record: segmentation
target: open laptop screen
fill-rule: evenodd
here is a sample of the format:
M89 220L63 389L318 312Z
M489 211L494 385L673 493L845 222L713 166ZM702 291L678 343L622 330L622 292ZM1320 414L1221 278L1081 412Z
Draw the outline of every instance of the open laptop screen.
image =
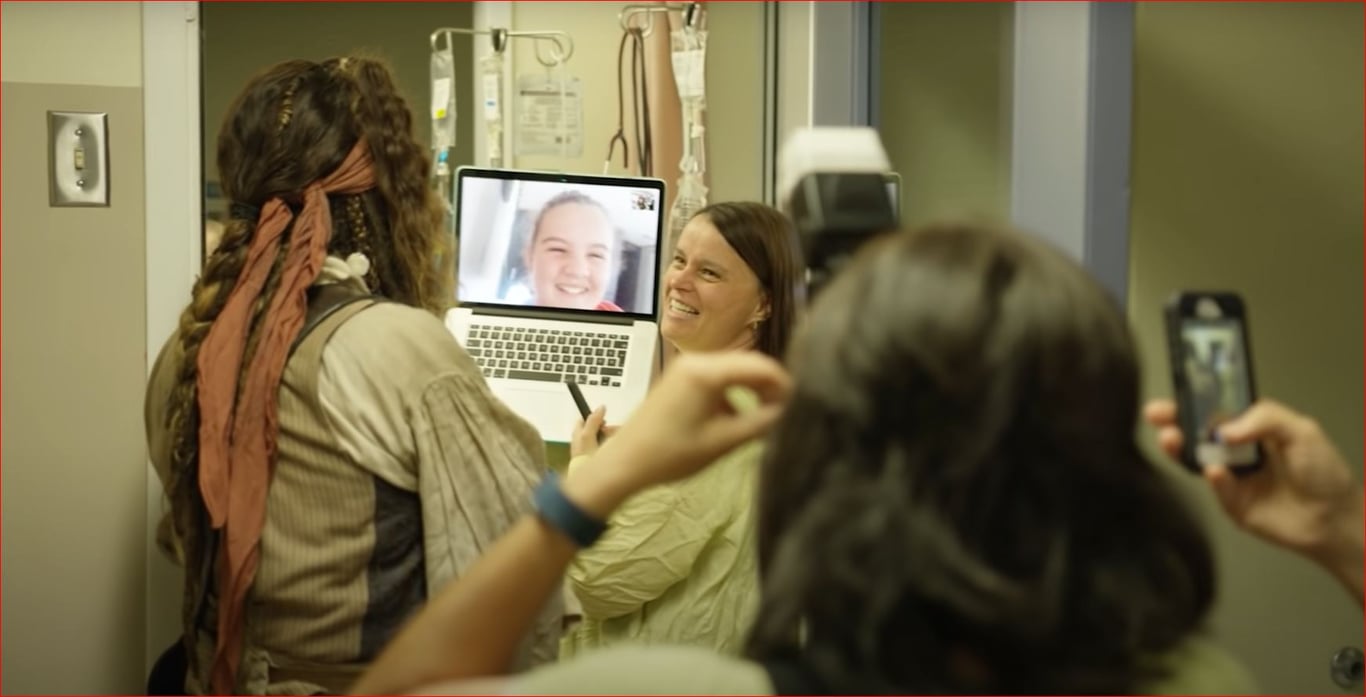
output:
M457 299L460 303L588 312L610 312L655 317L658 294L658 259L664 204L662 181L656 179L588 176L470 168L458 170L457 242L458 248Z

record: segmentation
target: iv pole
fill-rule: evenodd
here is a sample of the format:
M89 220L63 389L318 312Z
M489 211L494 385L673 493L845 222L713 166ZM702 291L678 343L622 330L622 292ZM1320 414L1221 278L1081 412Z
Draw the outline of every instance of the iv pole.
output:
M573 56L574 44L572 37L566 32L557 30L511 30L504 28L478 29L454 27L442 27L431 32L429 40L433 52L450 51L452 35L490 36L493 52L483 60L485 73L501 75L503 55L510 39L530 39L533 43L535 59L544 67L553 69L563 65ZM504 130L504 111L501 106L502 94L485 94L485 101L486 125L488 129L486 136L490 145L490 166L501 167L503 159L501 141ZM548 46L548 58L543 52L542 46ZM501 76L496 82L501 93ZM445 37L445 49L440 40Z
M683 14L684 25L688 27L695 27L701 16L701 2L676 2L659 4L629 4L624 7L619 14L619 21L623 31L629 31L633 29L639 29L644 37L649 37L653 31L654 15L660 13L679 12ZM643 17L643 21L638 23L633 21L638 15Z
M494 28L486 30L448 27L435 29L430 36L430 43L433 51L442 50L440 40L443 36L446 40L446 48L450 47L451 35L456 34L476 36L490 36L494 52L500 54L505 51L509 39L525 38L533 40L536 58L544 67L554 67L568 61L574 52L574 44L571 36L565 32L557 30L533 31L518 31L501 28ZM542 44L550 44L550 58L543 57L541 49Z
M705 29L701 27L704 11L700 2L668 2L656 4L632 4L624 6L618 16L623 32L636 34L642 38L652 34L655 15L674 12L682 13L683 26L670 33L671 55L682 109L683 153L679 166L679 178L669 216L669 239L674 239L682 225L706 204L707 190L704 184L705 148L703 141L705 105L702 68L705 54Z

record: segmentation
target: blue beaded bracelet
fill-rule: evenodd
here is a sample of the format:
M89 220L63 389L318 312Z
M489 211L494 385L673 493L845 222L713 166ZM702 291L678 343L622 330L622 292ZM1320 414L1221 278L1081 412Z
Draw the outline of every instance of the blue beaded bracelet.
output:
M533 504L539 516L550 525L568 537L581 548L586 548L594 544L607 528L607 524L586 513L564 495L559 484L559 476L554 472L549 472L533 493Z

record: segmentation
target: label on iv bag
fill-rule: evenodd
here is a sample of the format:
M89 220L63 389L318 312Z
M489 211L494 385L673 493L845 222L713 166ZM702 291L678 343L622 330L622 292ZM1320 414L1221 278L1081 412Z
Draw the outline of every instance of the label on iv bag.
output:
M449 78L438 78L432 82L432 119L437 120L444 119L448 114L451 91L452 80Z
M499 75L495 73L485 73L482 80L483 92L484 118L489 121L494 121L501 118L500 101L501 97Z
M701 49L673 51L671 54L674 76L681 99L696 98L704 98L705 86L705 51Z
M583 152L582 102L580 81L576 78L560 78L544 75L520 76L517 83L516 124L514 135L516 156L530 156L539 155L578 158Z

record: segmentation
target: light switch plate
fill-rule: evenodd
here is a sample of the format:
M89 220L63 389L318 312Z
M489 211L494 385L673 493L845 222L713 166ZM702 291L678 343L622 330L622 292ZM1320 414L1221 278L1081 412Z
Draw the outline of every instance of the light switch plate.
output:
M110 190L108 158L107 112L78 112L48 111L49 190L51 207L106 207L110 205Z

